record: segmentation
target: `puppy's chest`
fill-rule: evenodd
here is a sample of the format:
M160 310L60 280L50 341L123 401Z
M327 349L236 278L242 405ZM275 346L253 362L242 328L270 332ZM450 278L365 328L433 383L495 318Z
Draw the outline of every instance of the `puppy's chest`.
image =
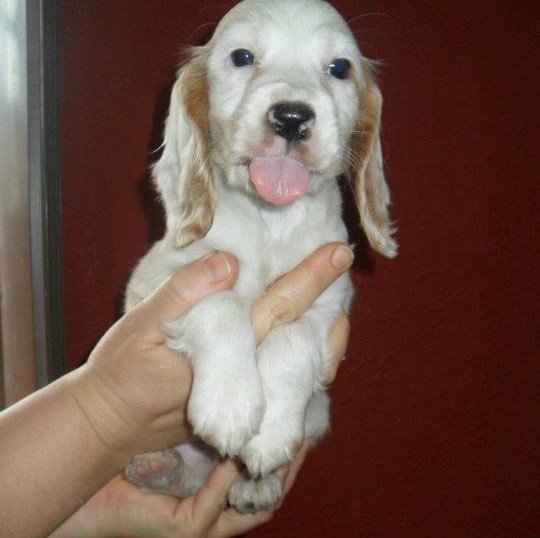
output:
M347 241L345 228L341 219L338 199L329 201L327 196L324 203L313 200L301 200L290 207L269 209L253 204L232 204L231 200L227 200L218 207L213 226L205 241L215 250L225 250L235 255L240 263L239 277L235 289L239 296L248 301L254 300L262 294L268 285L295 267L319 247L331 241Z
M307 255L298 243L288 243L284 242L274 244L270 246L264 256L256 261L256 266L261 283L266 287L284 274L292 269L302 261Z
M310 255L317 248L330 241L343 241L344 237L339 230L330 231L315 227L304 226L303 229L289 230L282 234L259 230L258 237L264 236L263 242L254 241L249 249L245 246L250 242L247 236L250 232L246 232L246 237L242 248L235 252L240 262L240 271L236 289L239 295L249 301L256 300L268 286L280 277L294 268Z
M299 245L278 242L267 244L257 252L255 248L250 254L244 253L236 253L240 263L239 277L235 286L235 290L247 303L251 303L261 296L269 285L281 276L291 270L309 255L309 250L303 248Z

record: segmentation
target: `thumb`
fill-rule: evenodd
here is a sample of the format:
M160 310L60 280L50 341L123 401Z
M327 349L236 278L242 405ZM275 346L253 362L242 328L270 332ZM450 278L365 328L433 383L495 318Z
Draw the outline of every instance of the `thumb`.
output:
M202 520L215 522L218 518L225 508L229 490L232 485L238 477L240 473L234 461L227 459L220 462L206 483L193 497L194 511Z
M198 302L211 294L231 288L236 280L238 272L238 262L231 254L216 252L208 255L184 267L173 274L147 298L136 306L131 312L147 329L156 329L161 332L163 324L177 319L188 312Z

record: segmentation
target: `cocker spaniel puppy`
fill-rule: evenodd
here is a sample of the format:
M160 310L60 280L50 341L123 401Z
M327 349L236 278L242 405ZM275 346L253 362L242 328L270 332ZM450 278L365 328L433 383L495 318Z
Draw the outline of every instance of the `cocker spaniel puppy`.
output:
M354 184L361 223L372 248L389 257L397 255L388 213L389 193L383 172L380 139L381 95L375 83L370 62L363 57L345 21L330 4L321 0L244 0L223 17L208 45L192 48L189 60L180 70L172 92L163 152L152 173L166 209L167 233L137 265L127 289L126 309L133 307L178 268L216 249L233 253L241 264L235 289L209 297L167 328L169 347L189 354L195 374L187 412L197 439L166 452L140 455L125 472L132 481L149 489L172 492L180 496L191 495L204 483L220 455L240 456L247 469L230 491L229 503L243 513L271 508L281 496L281 484L274 471L292 458L296 446L306 437L320 438L328 428L329 404L323 381L329 357L326 339L337 316L348 309L353 292L349 275L343 275L318 298L312 308L298 321L274 328L258 348L250 322L250 307L270 283L297 265L318 247L333 240L347 242L337 178L344 175Z

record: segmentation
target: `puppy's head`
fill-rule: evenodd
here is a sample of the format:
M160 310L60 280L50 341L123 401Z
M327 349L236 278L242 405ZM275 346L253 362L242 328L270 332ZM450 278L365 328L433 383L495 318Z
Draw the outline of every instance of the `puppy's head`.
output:
M218 173L230 188L242 190L271 204L284 205L315 193L330 179L344 173L354 181L361 222L371 245L386 256L395 256L396 248L388 215L389 194L383 173L379 132L382 99L373 78L370 63L363 58L346 23L331 5L321 0L245 0L232 9L220 23L208 45L192 49L191 58L181 69L172 94L163 155L155 168L155 176L166 205L169 232L174 232L178 245L184 245L205 235L211 226L216 197L213 176Z

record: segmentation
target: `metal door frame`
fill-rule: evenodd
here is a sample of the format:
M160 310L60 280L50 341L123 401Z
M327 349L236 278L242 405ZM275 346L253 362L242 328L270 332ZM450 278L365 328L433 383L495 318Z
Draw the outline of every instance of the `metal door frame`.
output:
M0 0L0 40L5 45L0 47L0 65L5 69L3 86L0 90L0 138L4 143L0 149L0 281L1 306L0 311L0 407L8 405L64 373L64 343L61 228L61 189L59 169L58 104L57 86L58 74L57 45L57 0Z

